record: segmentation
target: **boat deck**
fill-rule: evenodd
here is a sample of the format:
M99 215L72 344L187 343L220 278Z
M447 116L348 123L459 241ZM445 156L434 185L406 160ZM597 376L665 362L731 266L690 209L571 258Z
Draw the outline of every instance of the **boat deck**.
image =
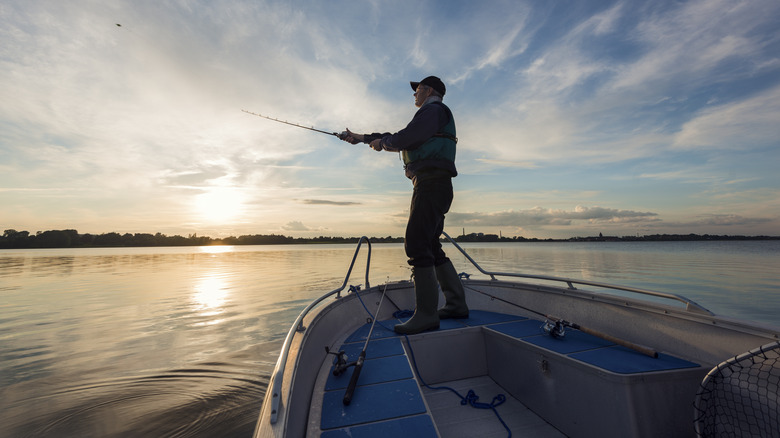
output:
M630 409L631 405L662 397L669 388L657 385L651 374L674 373L683 377L689 386L699 382L701 371L698 364L667 355L654 359L576 330L569 330L564 338L554 338L543 333L541 321L514 315L472 310L470 318L462 320L442 320L440 329L408 337L399 336L391 330L396 319L375 325L367 351L366 359L351 405L342 403L353 369L334 377L330 360L323 364L316 386L325 390L313 398L308 420L308 436L337 437L387 437L408 435L418 437L507 436L507 431L491 409L477 409L464 404L452 391L434 388L449 386L463 396L473 389L481 403L488 403L500 393L507 398L496 410L515 436L563 437L582 427L591 427L597 434L604 409ZM351 360L355 360L363 347L370 327L367 323L347 337L341 346ZM583 388L568 399L559 399L560 386ZM569 421L569 432L553 427L545 418L562 425ZM596 407L605 397L615 405ZM557 417L559 408L566 417L563 423ZM630 429L644 425L626 424L619 427ZM603 434L614 436L614 431L604 430ZM626 392L626 386L637 394ZM650 395L642 393L648 387Z
M444 437L465 437L506 438L508 433L490 409L475 409L470 406L461 405L455 395L447 390L435 390L423 387L423 393L440 434ZM516 399L509 394L488 376L476 377L441 383L436 386L449 386L464 395L470 390L481 396L480 401L489 403L491 398L498 394L505 394L507 400L496 408L501 417L514 436L544 438L566 438L563 434Z

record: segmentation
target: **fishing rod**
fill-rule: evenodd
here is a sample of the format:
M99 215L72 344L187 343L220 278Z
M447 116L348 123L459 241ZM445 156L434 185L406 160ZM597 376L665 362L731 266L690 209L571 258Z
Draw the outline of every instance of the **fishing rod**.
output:
M335 132L330 132L294 123L252 112L242 109L241 111L249 114L273 121L305 129L329 135L333 135L342 140L346 137L346 132L339 133Z
M379 316L382 304L386 294L387 284L386 283L375 314L363 348L359 355L358 359L353 363L346 364L346 354L343 350L338 353L329 353L336 355L338 359L338 363L334 369L333 373L336 377L341 374L350 366L355 366L349 383L343 398L343 404L346 406L350 404L352 400L358 379L365 361L367 348L371 338L374 327Z
M546 333L556 338L565 336L565 327L569 327L633 350L653 358L657 358L658 354L655 350L649 347L631 342L575 323L570 322L558 317L545 314L523 306L470 287L466 286L471 290L487 296L491 298L511 305L546 318L543 328Z

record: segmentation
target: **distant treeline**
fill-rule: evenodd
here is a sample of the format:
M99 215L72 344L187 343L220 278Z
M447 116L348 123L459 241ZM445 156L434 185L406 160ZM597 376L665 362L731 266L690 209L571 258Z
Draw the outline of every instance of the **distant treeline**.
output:
M780 236L746 236L712 235L706 234L702 235L692 234L662 234L638 236L603 236L600 232L599 236L585 237L575 237L564 239L547 239L527 238L520 236L508 237L492 234L476 233L472 233L467 235L462 235L454 238L458 242L587 242L648 241L698 241L721 240L780 240Z
M32 234L27 231L19 231L12 229L7 229L0 238L0 249L49 248L104 247L147 247L180 246L235 245L265 245L288 244L333 243L355 243L359 242L359 237L329 237L323 236L311 238L295 238L282 235L246 235L216 239L210 237L193 234L185 237L179 235L169 236L161 233L151 234L146 233L124 234L113 232L102 234L80 234L75 230L54 230L39 232ZM370 237L371 243L390 243L403 242L403 238L389 237Z
M31 234L27 231L19 231L12 229L6 229L0 239L0 249L49 248L108 247L148 247L181 246L237 245L319 244L357 243L360 237L332 237L322 236L310 238L295 238L282 235L246 235L216 239L205 236L190 235L185 237L179 235L169 236L164 234L130 233L79 234L76 230L51 230ZM455 237L456 242L579 242L602 241L606 242L623 241L695 241L718 240L780 240L780 236L728 236L687 234L683 235L656 235L616 237L612 236L580 237L565 239L544 239L517 237L505 237L493 234L474 233ZM370 237L371 243L403 243L403 237Z

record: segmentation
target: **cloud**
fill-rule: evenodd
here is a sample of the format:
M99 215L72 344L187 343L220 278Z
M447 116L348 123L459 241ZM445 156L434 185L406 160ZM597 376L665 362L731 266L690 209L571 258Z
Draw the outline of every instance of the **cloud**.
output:
M658 92L659 88L672 89L700 87L702 77L709 81L713 80L713 73L717 74L721 80L732 74L744 74L745 68L752 69L749 63L743 63L740 67L717 70L733 61L748 60L772 44L755 31L767 24L774 14L768 11L777 10L777 5L767 1L761 5L723 0L686 2L678 8L652 10L646 6L645 18L639 22L632 36L643 52L637 61L624 66L612 86L616 89L629 88L638 90L641 86L651 92ZM767 11L759 17L754 14L757 6Z
M777 218L746 217L736 214L705 214L699 216L693 220L689 221L680 221L664 223L664 226L670 228L705 229L712 229L712 227L751 227L768 224L777 221Z
M337 201L314 199L306 199L299 201L304 204L311 205L323 205L340 206L361 205L361 202L341 201Z
M283 231L293 232L312 231L312 229L305 225L300 221L291 221L281 227Z
M592 223L604 223L608 222L617 223L644 222L656 221L657 213L612 209L597 207L576 206L574 210L569 211L556 209L548 209L537 207L526 210L514 210L486 213L464 213L452 212L447 215L448 225L459 226L479 226L492 227L503 226L520 227L550 225L568 226L577 221L584 221Z
M592 163L620 162L645 157L659 157L670 147L729 147L742 133L749 136L740 145L752 145L776 136L777 103L776 91L762 92L755 102L743 102L744 98L776 82L768 79L778 69L773 47L777 38L765 38L765 31L780 11L777 2L763 2L760 7L767 11L757 18L755 5L725 1L711 1L658 6L654 3L643 3L634 7L622 2L588 15L555 38L543 40L538 36L550 29L537 30L522 61L512 65L520 67L503 84L507 93L473 121L477 132L460 134L466 145L475 144L483 154L507 161L531 160L542 165L570 160ZM718 109L710 107L713 101L721 103ZM568 16L555 18L573 20Z
M690 223L690 224L698 226L707 226L711 225L724 226L748 226L764 224L773 221L769 218L748 218L735 214L710 214L702 217Z
M534 169L540 166L532 162L524 161L517 161L496 160L483 158L479 158L475 160L475 161L492 166L496 166L513 168L528 169Z
M775 146L780 138L780 126L777 122L780 118L780 86L741 101L706 108L689 121L685 123L679 133L674 136L674 147L680 149L707 148L741 150L758 147Z
M504 63L513 58L522 54L527 48L528 43L519 40L526 26L526 21L529 15L525 14L520 16L519 22L512 22L511 26L505 29L499 34L500 38L486 43L484 52L480 51L479 53L485 53L482 57L472 60L473 64L468 66L459 74L451 79L452 84L456 85L464 82L478 72L488 69L501 68ZM480 32L467 34L474 35L480 35ZM495 35L491 33L486 35Z

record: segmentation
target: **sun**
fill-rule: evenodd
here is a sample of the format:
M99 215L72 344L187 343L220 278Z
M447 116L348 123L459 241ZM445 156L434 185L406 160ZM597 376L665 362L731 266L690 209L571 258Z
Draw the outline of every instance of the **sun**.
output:
M228 187L213 187L206 190L195 197L194 208L197 215L201 220L211 223L221 223L233 221L241 215L245 200L245 196L239 189Z

